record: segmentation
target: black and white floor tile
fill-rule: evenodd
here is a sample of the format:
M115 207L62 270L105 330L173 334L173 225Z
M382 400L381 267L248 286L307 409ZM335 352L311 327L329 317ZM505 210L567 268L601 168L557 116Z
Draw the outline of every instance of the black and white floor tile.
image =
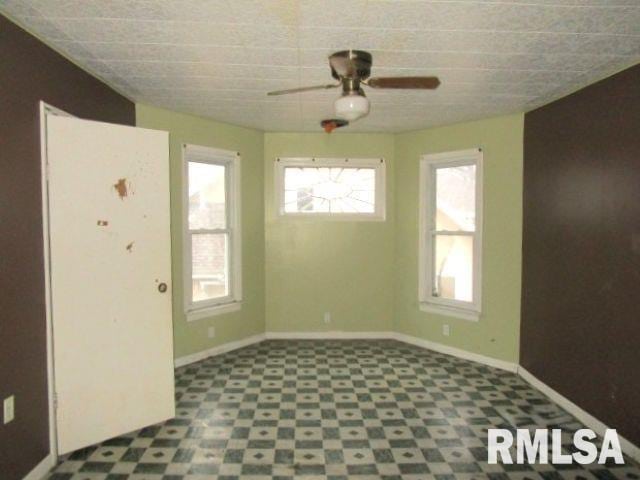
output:
M486 441L487 428L562 428L568 438L581 424L514 374L394 341L353 341L270 340L176 370L177 418L70 454L56 467L48 480L250 480L329 479L440 480L611 479L640 480L640 469L628 460L626 465L488 465Z

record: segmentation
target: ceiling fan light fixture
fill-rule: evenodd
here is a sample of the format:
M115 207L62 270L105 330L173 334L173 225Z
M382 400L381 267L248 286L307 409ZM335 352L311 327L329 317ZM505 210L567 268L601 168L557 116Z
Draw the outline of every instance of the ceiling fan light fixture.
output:
M332 84L320 85L273 91L266 93L271 96L337 88L342 87L342 96L335 100L334 107L336 118L322 124L328 130L334 129L333 120L352 122L370 114L370 104L364 93L362 87L381 89L435 90L440 84L440 80L434 76L388 77L371 77L372 56L369 52L358 50L345 50L331 54L328 59L332 77L339 82Z
M335 101L334 105L336 117L352 122L369 114L370 104L368 99L363 94L355 92L344 94Z

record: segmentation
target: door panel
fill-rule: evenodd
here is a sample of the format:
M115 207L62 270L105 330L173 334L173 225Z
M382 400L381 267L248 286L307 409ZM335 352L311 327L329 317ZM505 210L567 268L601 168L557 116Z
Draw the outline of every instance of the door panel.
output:
M171 301L168 133L51 115L47 118L47 134L52 310L55 387L58 405L56 418L59 453L63 454L172 417L175 413L174 398ZM162 282L168 286L164 293L160 292Z

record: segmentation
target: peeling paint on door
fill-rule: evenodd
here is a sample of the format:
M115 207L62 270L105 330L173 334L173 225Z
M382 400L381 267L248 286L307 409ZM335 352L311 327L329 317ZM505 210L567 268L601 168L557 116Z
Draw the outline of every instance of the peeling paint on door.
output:
M117 192L121 200L125 200L123 199L128 196L128 190L127 185L126 178L120 178L113 186L113 187Z
M133 249L134 242L129 243L126 247L126 250L130 253L132 253L132 249Z

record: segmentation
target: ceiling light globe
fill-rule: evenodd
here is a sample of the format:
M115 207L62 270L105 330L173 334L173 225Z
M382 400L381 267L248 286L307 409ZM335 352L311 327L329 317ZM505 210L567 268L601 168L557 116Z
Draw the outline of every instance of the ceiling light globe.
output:
M353 121L366 116L369 112L370 107L369 100L363 95L355 93L353 94L349 94L343 95L336 100L334 105L336 117L342 119L349 121Z

